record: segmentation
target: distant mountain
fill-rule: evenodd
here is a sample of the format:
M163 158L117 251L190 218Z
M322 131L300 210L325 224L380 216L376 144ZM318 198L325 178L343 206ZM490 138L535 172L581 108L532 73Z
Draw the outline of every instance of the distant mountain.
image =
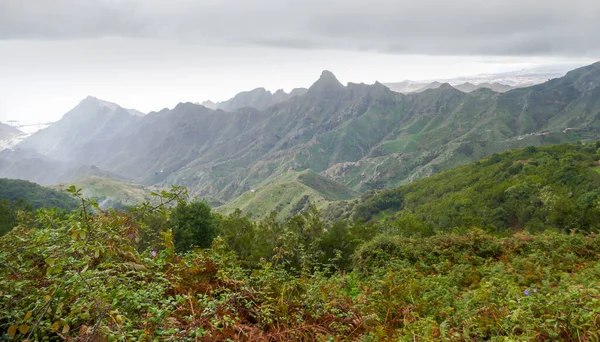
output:
M23 134L20 130L16 128L6 124L0 122L0 141L11 139Z
M407 81L395 83L386 83L385 85L394 91L405 94L422 92L426 90L439 88L444 83L436 81L429 83L419 83ZM468 93L484 88L492 90L496 92L503 93L516 88L508 85L497 83L483 83L475 84L468 82L451 85L455 88L463 92ZM451 83L445 82L449 85Z
M307 91L261 110L246 106L231 113L212 109L186 102L142 117L90 103L90 110L77 111L22 143L50 159L58 159L79 165L95 165L100 169L146 185L185 185L194 196L208 197L215 202L229 202L243 195L239 202L249 208L253 206L247 193L252 190L273 194L269 184L281 184L281 179L298 184L293 175L307 170L341 184L354 193L393 187L512 148L569 141L597 139L600 135L600 62L571 72L563 77L538 85L500 93L482 87L467 94L445 83L436 88L405 95L392 91L381 83L371 85L350 83L342 85L331 72L325 71ZM43 169L27 170L29 177L43 177ZM256 197L267 204L254 207L268 208L275 203ZM296 199L282 205L288 206L301 199ZM88 134L75 132L79 127Z
M307 89L301 88L293 89L289 94L280 89L273 93L263 88L257 88L253 90L242 92L236 95L231 99L226 101L215 103L211 101L205 101L200 104L210 109L219 109L231 112L246 107L251 107L259 110L263 110L275 104L286 101L291 98L305 93Z
M518 88L528 87L543 83L555 78L563 77L568 71L579 67L581 65L571 64L563 64L554 66L545 66L508 72L492 74L484 74L446 79L440 79L432 81L412 81L408 80L400 82L395 82L383 83L393 91L405 94L419 92L429 89L434 89L438 87L443 83L449 83L454 87L464 92L471 92L483 88L487 88L501 93Z
M494 74L481 74L473 76L460 77L446 80L444 81L454 84L469 82L477 84L482 83L499 83L509 85L518 88L527 87L543 83L555 78L563 77L567 72L581 67L581 64L556 64L558 65L544 66Z
M104 177L113 179L122 180L123 178L113 173L101 170L95 166L86 165L82 165L72 161L63 161L54 159L28 149L17 148L13 150L8 149L0 151L0 177L27 180L44 185L50 185L62 182L69 182L93 176Z
M441 87L444 83L438 82L439 81L435 81L431 83L426 85L423 87L413 92L418 93L428 90L433 89L437 89ZM449 86L449 82L444 84L448 84Z
M201 102L203 103L195 103L210 109L217 109L217 103L213 102L209 100L205 101Z
M123 177L101 170L88 161L96 160L95 153L102 153L102 147L119 136L128 134L131 127L141 120L144 114L137 111L123 108L113 103L103 101L93 97L87 97L73 109L64 115L62 119L50 126L35 133L20 143L13 151L5 150L0 152L0 177L27 179L45 185L70 180L75 180L91 176L99 176L123 179Z
M464 92L469 93L482 88L489 89L496 92L503 93L507 92L515 88L508 85L497 83L483 83L475 84L468 82L462 84L454 85L455 88Z
M404 94L406 94L418 92L424 88L428 87L432 82L427 82L405 81L397 82L384 83L384 85L393 91Z
M69 170L70 166L65 162L58 161L40 154L34 151L20 149L18 148L14 150L7 149L0 151L0 177L5 178L10 178L27 180L45 185L54 183L66 172Z
M29 149L51 158L63 161L77 161L83 163L94 158L93 154L97 146L104 144L115 139L119 136L128 133L132 126L141 120L144 114L135 110L125 109L116 104L101 100L90 96L83 100L74 108L64 115L62 119L49 127L33 134L19 145L22 149Z

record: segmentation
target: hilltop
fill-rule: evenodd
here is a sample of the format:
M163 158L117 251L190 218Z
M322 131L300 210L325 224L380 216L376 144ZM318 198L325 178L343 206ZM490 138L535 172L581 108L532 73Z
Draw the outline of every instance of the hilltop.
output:
M93 176L75 181L57 185L50 187L62 191L73 185L82 190L82 195L88 198L95 198L102 208L111 207L128 207L138 205L145 202L149 202L153 203L156 199L151 192L160 192L160 189L156 187L147 187L142 185L130 183L120 180Z
M239 208L244 213L252 214L257 219L268 215L272 212L276 213L277 218L283 221L297 214L307 210L310 205L314 205L318 208L324 208L332 202L357 198L360 194L337 182L308 170L300 172L289 172L272 180L265 181L263 185L246 192L232 201L216 209L220 213L228 214Z

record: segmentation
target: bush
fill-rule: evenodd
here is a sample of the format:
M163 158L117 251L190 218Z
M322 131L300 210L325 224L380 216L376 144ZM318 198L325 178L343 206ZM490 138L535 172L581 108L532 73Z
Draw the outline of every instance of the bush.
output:
M189 203L184 201L179 201L177 205L173 210L170 217L170 223L173 230L175 249L178 252L185 252L190 250L194 247L205 248L209 248L213 240L218 235L220 228L220 220L218 216L211 212L211 208L205 202L193 201Z

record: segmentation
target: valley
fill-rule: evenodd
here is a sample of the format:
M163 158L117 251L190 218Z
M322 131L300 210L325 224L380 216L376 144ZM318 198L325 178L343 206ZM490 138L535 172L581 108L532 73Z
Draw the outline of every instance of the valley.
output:
M600 63L570 71L567 75L541 84L500 93L485 88L465 93L447 84L408 95L393 92L381 83L371 85L350 83L342 85L331 72L325 71L309 89L274 93L259 89L236 96L217 110L190 103L181 103L174 108L146 114L123 108L116 104L88 97L56 123L32 135L13 148L0 152L0 177L27 179L48 185L72 182L92 176L156 187L186 186L194 197L205 198L214 206L224 205L221 212L230 212L236 204L255 215L266 215L267 211L289 207L279 213L284 219L295 204L302 200L322 206L338 198L298 188L295 174L309 171L337 183L353 196L369 190L389 189L508 149L578 141L591 141L599 137L598 127ZM267 198L283 186L289 186L295 195L269 204Z
M90 96L59 120L0 153L0 177L25 178L46 186L22 180L0 179L0 262L0 304L7 312L0 325L7 339L22 339L28 335L137 340L162 339L208 341L226 339L283 341L324 339L409 340L486 340L498 337L514 340L593 340L598 329L598 236L600 217L600 62L541 84L500 93L486 88L466 93L446 84L417 93L399 94L379 83L342 85L328 70L305 92L260 109L234 101L236 108L226 111L189 103L145 114ZM43 304L51 314L32 311ZM268 100L276 95L258 91Z
M275 0L270 1L0 0L0 341L139 342L283 342L386 341L411 342L600 342L600 39L600 0L522 1Z

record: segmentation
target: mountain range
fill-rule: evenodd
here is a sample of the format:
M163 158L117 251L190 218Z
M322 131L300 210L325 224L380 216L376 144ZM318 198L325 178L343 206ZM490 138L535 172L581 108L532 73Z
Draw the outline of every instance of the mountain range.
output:
M277 90L274 94L264 88L257 88L253 90L242 92L238 94L229 100L215 103L211 101L205 101L200 104L210 109L220 109L224 111L234 111L246 107L251 107L260 110L264 110L271 106L288 100L293 97L306 93L307 89L303 88L295 88L289 93L287 93L281 89Z
M446 83L443 83L438 81L434 81L430 83L407 81L402 81L404 82L388 83L383 84L393 91L405 94L414 93L419 93L431 89L436 89ZM517 88L509 85L498 83L491 83L485 82L476 84L469 82L453 85L454 88L466 93L472 92L476 90L486 88L496 92L503 93Z
M70 181L93 175L150 185L182 185L188 187L192 195L207 198L213 203L233 203L240 207L282 209L290 213L310 199L322 202L346 199L372 189L390 188L512 148L569 141L597 139L600 134L600 63L595 63L539 85L511 90L502 94L485 87L466 93L446 84L417 93L403 94L395 92L378 82L372 85L352 83L342 85L331 72L325 70L312 86L280 101L273 100L278 92L270 96L271 105L261 99L259 109L247 104L262 97L248 94L271 94L263 90L244 93L225 110L216 110L192 103L180 103L174 108L143 114L91 97L85 99L58 122L28 138L14 150L0 152L0 177L23 178L46 184ZM287 190L284 184L292 184L294 196L274 196ZM225 205L223 211L233 210L230 205Z
M440 87L442 84L447 83L464 92L470 92L482 88L487 88L497 92L506 92L513 89L534 86L555 78L563 77L570 70L578 67L581 65L567 64L558 64L558 65L538 67L507 72L491 74L483 74L453 78L424 81L415 81L407 80L399 82L395 82L383 83L392 90L405 94L417 92L421 92L428 89L434 89Z

